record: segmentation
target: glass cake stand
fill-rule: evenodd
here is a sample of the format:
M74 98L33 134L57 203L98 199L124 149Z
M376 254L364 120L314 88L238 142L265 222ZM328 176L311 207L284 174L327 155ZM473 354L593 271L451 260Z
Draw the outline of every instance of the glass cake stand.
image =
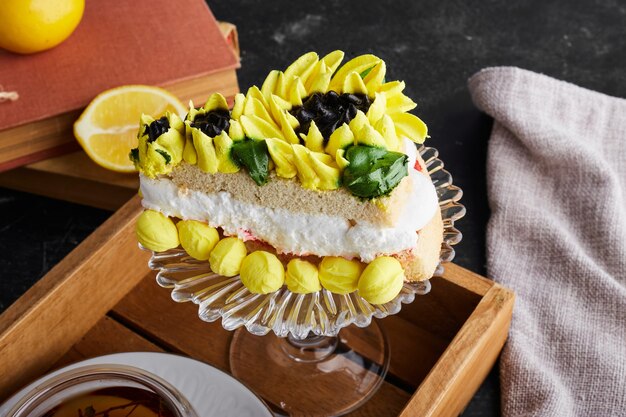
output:
M414 302L415 295L426 295L431 287L430 281L406 282L398 296L386 304L372 305L359 296L357 291L347 295L334 294L325 289L315 293L305 295L292 293L284 287L273 293L265 295L250 293L238 277L223 277L212 272L207 261L198 261L188 255L183 249L178 248L162 252L153 252L149 264L151 269L158 271L156 278L158 285L172 290L171 297L178 302L192 302L198 305L200 319L210 322L220 319L225 330L236 330L230 346L230 365L232 374L270 402L277 411L291 415L343 415L355 409L372 396L384 380L389 364L389 351L387 339L383 330L372 318L380 319L399 312L403 304ZM436 149L422 146L418 150L425 162L438 196L444 227L444 234L439 263L435 275L441 275L444 263L452 260L454 256L453 246L461 240L462 235L454 226L454 222L465 215L465 208L458 202L463 192L452 184L452 176L445 170Z

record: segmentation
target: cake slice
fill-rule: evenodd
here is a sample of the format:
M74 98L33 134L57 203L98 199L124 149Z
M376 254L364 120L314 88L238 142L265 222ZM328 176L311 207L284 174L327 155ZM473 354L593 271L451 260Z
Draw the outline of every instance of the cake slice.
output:
M344 52L334 51L320 59L316 53L304 54L284 71L272 71L260 87L254 86L236 97L232 110L218 93L210 97L202 108L191 107L184 120L170 113L157 120L143 116L139 133L139 147L130 154L140 172L142 201L149 214L137 224L140 243L153 250L180 244L191 256L211 262L211 268L222 274L227 263L230 273L239 274L250 291L265 293L278 290L285 284L294 292L318 292L320 285L332 292L346 293L358 290L362 297L375 304L391 301L400 290L402 280L426 280L434 274L443 237L443 226L436 192L414 143L422 143L427 137L426 125L410 112L416 104L402 93L405 83L398 81L385 82L386 63L374 55L361 55L340 66ZM177 221L176 227L163 226L171 217Z

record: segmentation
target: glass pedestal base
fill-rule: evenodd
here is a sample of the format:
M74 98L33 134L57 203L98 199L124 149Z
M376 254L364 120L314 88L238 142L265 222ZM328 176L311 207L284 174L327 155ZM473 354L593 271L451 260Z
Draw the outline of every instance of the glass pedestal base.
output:
M374 320L369 327L363 328L352 326L343 328L337 337L311 336L301 340L289 337L281 338L271 334L261 337L252 335L245 329L238 330L234 335L230 348L230 367L233 375L271 403L270 405L288 415L327 416L337 416L345 414L357 408L371 397L382 384L389 365L389 351L386 335Z

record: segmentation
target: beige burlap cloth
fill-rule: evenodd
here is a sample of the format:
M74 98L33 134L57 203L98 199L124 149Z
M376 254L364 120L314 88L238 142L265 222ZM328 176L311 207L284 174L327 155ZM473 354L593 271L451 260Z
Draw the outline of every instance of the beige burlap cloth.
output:
M528 416L626 416L626 100L612 97L518 68L499 67L482 70L468 81L474 104L495 120L488 148L488 192L491 214L487 232L487 256L489 277L515 290L517 297L509 338L502 355L500 364L503 415L507 417Z

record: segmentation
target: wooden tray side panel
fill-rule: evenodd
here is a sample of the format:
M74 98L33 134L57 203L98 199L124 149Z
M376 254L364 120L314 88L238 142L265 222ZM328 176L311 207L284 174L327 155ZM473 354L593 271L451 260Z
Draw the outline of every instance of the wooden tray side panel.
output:
M514 293L496 284L486 294L439 360L400 415L401 417L420 416L454 417L459 415L476 391L495 362L507 337L514 303Z
M130 291L147 272L147 254L138 250L134 230L134 223L141 210L138 198L133 198L101 226L4 313L0 318L0 399L38 375L61 357L125 295Z

